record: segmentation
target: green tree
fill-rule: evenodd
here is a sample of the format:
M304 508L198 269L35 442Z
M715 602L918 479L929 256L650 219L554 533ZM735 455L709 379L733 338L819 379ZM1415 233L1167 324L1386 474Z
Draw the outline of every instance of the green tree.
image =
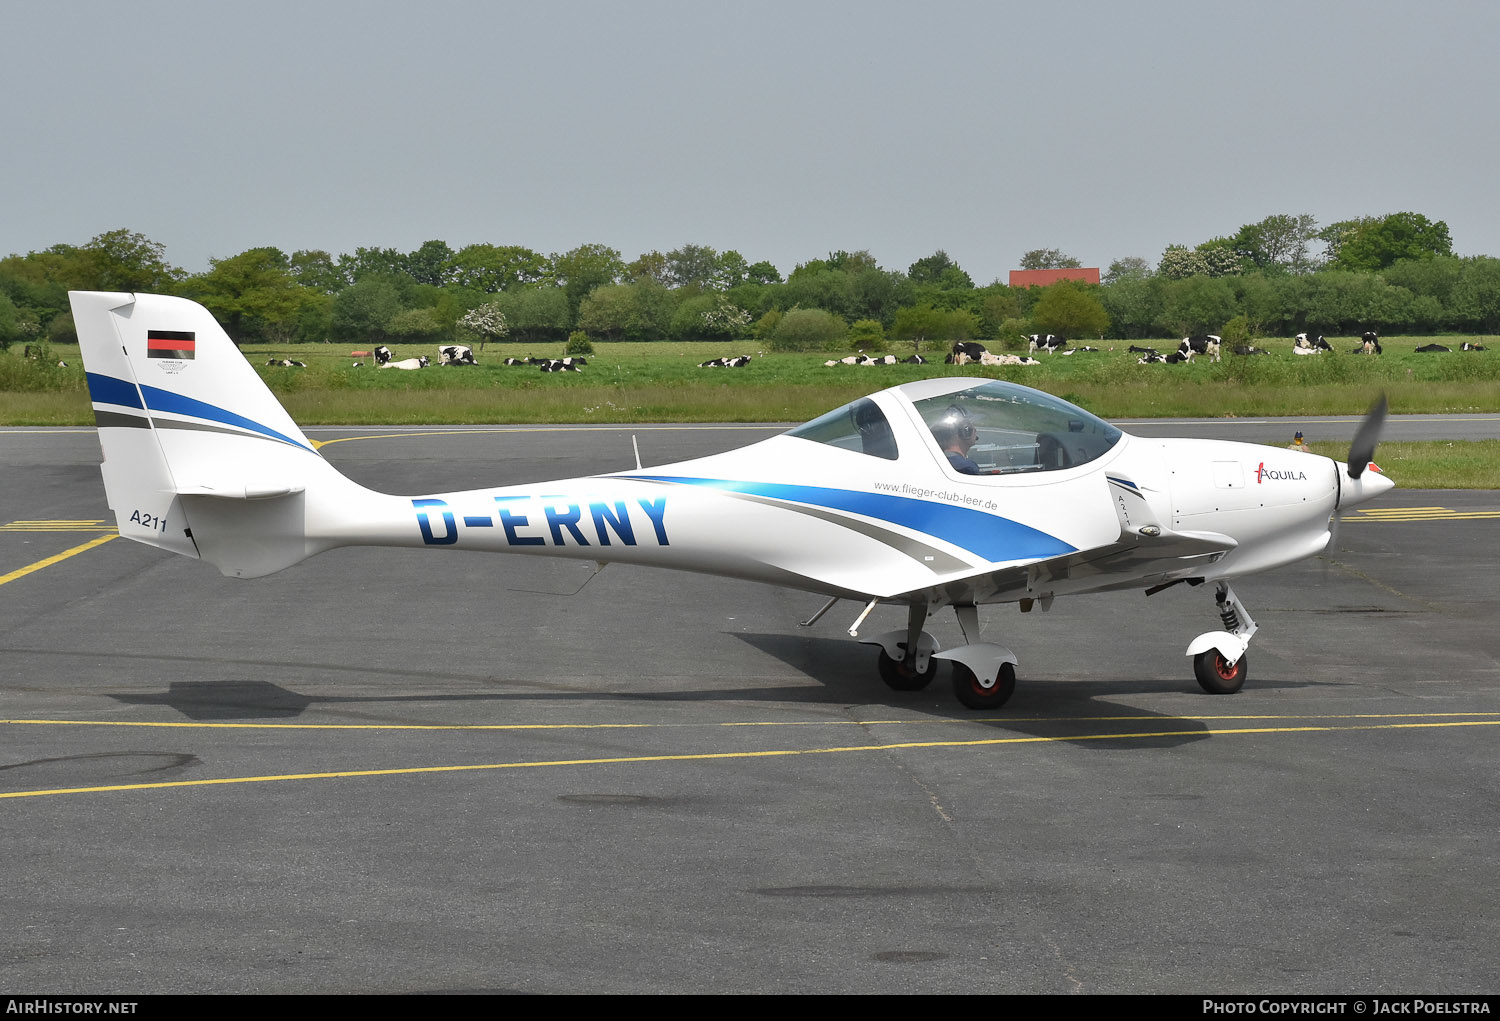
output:
M516 340L537 342L564 340L574 324L565 293L559 287L531 287L505 292L495 298L495 304L503 310Z
M1246 261L1263 269L1276 269L1299 273L1309 271L1314 267L1308 252L1308 245L1317 235L1316 219L1310 214L1273 214L1254 224L1243 225L1232 240L1233 247Z
M932 285L944 290L973 288L973 280L942 250L938 250L934 254L918 260L909 267L907 275L911 282L918 285Z
M387 333L394 340L412 343L424 341L434 341L446 336L447 330L439 315L431 308L402 309L392 316L387 328Z
M1045 288L1032 311L1031 319L1038 331L1068 337L1102 336L1110 327L1109 314L1093 292L1095 288L1091 285L1080 285L1070 281L1061 281Z
M453 281L455 254L445 241L438 240L429 240L405 257L405 272L419 283L434 286L442 286Z
M1156 323L1162 334L1183 336L1208 333L1219 333L1224 324L1237 313L1238 308L1234 286L1228 279L1198 275L1171 283L1166 289L1164 308Z
M1420 213L1400 212L1357 222L1357 227L1340 231L1338 235L1337 250L1331 261L1332 268L1369 272L1379 271L1402 259L1421 259L1452 255L1452 245L1447 224L1442 221L1430 221Z
M397 286L388 278L374 276L357 281L343 290L335 297L330 321L330 331L334 339L353 343L380 342L388 339L387 326L403 306Z
M625 267L624 276L626 280L650 279L664 286L669 286L671 282L671 272L667 256L656 249L641 255Z
M1153 271L1151 266L1145 258L1137 256L1129 256L1112 261L1101 281L1107 286L1125 280L1143 279L1151 276Z
M809 308L794 308L781 316L770 336L770 346L775 350L787 351L821 349L837 346L847 331L847 326L841 318L823 309Z
M302 306L312 296L296 282L287 256L277 248L268 246L251 249L225 259L210 259L211 270L187 279L182 286L183 292L208 308L223 325L230 338L237 344L257 340L284 342L295 337Z
M852 350L871 353L885 351L885 332L881 323L872 319L862 319L851 324L847 337L847 345Z
M625 267L618 250L599 244L584 244L566 253L551 255L552 271L556 282L563 287L571 310L576 312L584 298L597 288L614 284L623 275Z
M775 266L767 261L759 261L749 266L747 272L747 281L763 285L783 283L783 278Z
M452 279L455 284L488 294L511 290L539 283L549 276L552 268L546 257L528 248L517 246L499 246L488 244L472 244L461 249L452 256Z
M1078 268L1082 266L1078 260L1067 255L1057 248L1039 249L1027 251L1021 258L1019 268L1025 270L1036 270Z
M914 353L920 353L922 344L928 342L951 342L970 339L978 329L978 317L965 310L939 308L929 304L899 309L896 313L891 335L898 340L912 342Z
M83 279L76 282L83 289L112 291L169 293L184 274L166 261L164 247L141 234L119 229L98 235L78 251Z
M714 248L693 244L685 244L680 248L667 253L668 281L670 286L700 291L709 288L717 275L719 267L719 256Z
M336 294L351 282L343 273L329 253L321 250L298 250L291 255L288 265L293 278L299 286L328 295Z

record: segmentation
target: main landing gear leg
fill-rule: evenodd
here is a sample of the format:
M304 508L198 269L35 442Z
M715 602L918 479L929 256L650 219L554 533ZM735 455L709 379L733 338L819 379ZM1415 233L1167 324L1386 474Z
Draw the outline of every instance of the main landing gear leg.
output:
M937 665L932 658L938 647L935 639L923 630L928 614L927 603L909 605L907 629L889 632L868 641L881 646L878 661L878 671L883 681L895 691L912 691L924 689L935 676Z
M1218 582L1215 595L1219 614L1226 630L1206 633L1197 637L1190 645L1186 654L1193 659L1195 677L1202 688L1212 694L1231 694L1240 690L1248 675L1248 661L1246 653L1250 639L1257 630L1257 625L1227 582Z

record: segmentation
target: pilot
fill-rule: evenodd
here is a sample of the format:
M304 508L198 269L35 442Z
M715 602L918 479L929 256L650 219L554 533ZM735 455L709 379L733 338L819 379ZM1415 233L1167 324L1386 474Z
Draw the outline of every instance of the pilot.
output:
M966 410L956 405L950 405L939 419L932 424L931 428L935 438L954 469L965 474L979 475L980 471L979 465L967 456L978 438L977 430Z

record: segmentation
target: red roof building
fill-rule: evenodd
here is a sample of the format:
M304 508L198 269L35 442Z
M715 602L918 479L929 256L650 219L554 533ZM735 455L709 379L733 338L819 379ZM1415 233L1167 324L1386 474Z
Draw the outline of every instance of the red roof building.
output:
M1009 286L1014 287L1047 286L1062 280L1070 280L1095 284L1100 283L1100 269L1096 268L1085 268L1028 270L1012 270L1009 274Z

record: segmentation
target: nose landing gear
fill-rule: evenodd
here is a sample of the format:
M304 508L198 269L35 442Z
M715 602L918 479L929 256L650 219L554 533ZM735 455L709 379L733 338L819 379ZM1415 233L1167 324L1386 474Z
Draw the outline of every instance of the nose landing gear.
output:
M1206 633L1197 637L1189 646L1186 654L1193 659L1195 677L1202 688L1210 694L1231 694L1240 690L1249 674L1246 653L1250 639L1258 627L1227 582L1218 582L1215 597L1225 630Z

